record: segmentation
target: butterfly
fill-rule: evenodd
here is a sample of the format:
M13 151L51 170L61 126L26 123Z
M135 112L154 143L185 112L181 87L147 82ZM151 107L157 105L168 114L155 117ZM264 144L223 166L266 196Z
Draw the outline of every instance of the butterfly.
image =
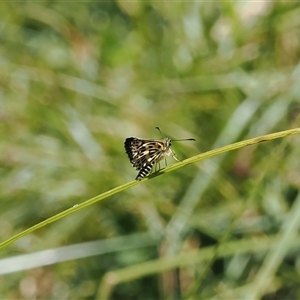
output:
M139 181L141 180L149 174L153 166L159 163L162 159L166 159L168 156L172 156L176 161L180 161L176 156L175 152L170 148L172 144L172 140L171 139L163 136L159 128L160 127L155 127L162 135L162 139L144 139L133 137L126 138L124 144L125 150L128 156L131 163L139 172L135 179ZM192 138L181 140L173 140L174 141L180 141L189 140L196 141Z

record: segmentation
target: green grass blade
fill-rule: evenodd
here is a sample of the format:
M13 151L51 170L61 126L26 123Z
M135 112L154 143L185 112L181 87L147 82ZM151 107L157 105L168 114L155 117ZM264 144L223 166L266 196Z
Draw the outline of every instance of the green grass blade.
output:
M32 232L71 214L75 212L93 204L101 201L109 197L127 189L136 185L143 181L145 181L155 177L157 177L165 173L168 173L185 166L220 154L238 149L244 147L262 142L270 141L276 139L286 137L286 136L300 133L300 128L296 128L257 137L232 144L216 149L197 155L182 161L164 169L140 181L132 181L101 194L86 201L80 204L77 204L70 208L61 212L19 233L1 243L0 244L0 249L14 242L24 236Z

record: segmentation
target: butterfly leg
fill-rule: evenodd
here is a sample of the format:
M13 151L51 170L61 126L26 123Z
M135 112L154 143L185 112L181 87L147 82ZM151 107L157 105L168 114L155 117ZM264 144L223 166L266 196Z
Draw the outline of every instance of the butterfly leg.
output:
M171 154L174 159L179 162L181 161L176 155L174 151L172 150L171 149Z
M157 163L154 163L154 168L153 167L151 170L149 174L150 175L153 173L155 173L156 173ZM154 172L153 172L153 168L154 170Z
M159 161L155 163L154 172L153 171L154 174L160 171L161 168L160 161ZM151 173L152 175L152 171L151 169Z
M158 163L155 163L155 166L154 173L158 172L160 169L160 162L156 162ZM157 167L158 165L158 169Z

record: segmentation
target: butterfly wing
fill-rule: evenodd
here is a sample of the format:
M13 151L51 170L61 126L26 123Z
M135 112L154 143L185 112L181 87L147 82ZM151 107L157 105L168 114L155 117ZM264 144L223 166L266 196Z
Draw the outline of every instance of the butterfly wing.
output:
M139 172L136 178L138 180L140 180L149 174L154 164L160 160L162 155L161 148L161 141L157 140L148 140L131 137L125 140L124 144L125 150L128 156L131 163Z

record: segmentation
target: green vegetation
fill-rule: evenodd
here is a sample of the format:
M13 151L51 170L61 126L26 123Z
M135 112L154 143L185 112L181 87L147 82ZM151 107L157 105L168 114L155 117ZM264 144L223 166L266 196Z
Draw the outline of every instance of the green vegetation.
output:
M1 2L0 7L0 234L0 299L234 299L296 299L300 297L299 247L300 205L299 121L300 75L299 67L300 45L300 9L296 3L264 2L159 2L151 1L129 2L23 2L17 3ZM196 143L174 142L172 147L182 162L177 163L170 157L166 169L140 182L132 181L138 175L127 158L123 145L125 137L160 138L156 126L168 137L178 139L195 137Z

